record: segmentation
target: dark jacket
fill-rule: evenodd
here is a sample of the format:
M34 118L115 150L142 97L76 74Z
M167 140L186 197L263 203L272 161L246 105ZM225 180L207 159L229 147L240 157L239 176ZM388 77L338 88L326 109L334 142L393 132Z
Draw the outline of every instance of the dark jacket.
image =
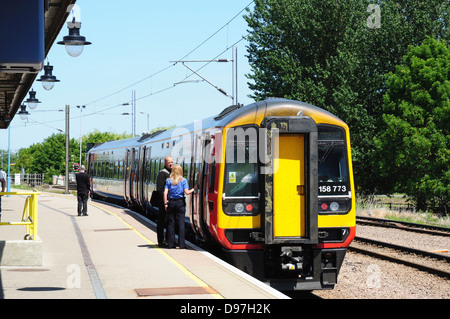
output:
M164 197L163 199L165 186L166 179L170 177L170 173L168 169L165 166L163 169L159 171L159 173L157 177L157 181L156 186L157 186L158 202L158 206L163 206L164 204Z
M88 193L90 190L90 179L89 175L85 172L80 172L76 174L77 190L77 192L82 193Z

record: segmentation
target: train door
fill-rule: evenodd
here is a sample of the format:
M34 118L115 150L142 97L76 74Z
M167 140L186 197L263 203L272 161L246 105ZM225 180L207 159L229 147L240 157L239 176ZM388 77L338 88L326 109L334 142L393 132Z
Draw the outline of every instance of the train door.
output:
M202 198L203 190L204 192L203 181L204 153L205 149L204 144L204 138L200 135L194 135L194 151L193 156L192 169L191 174L193 182L193 186L198 186L198 191L192 193L191 198L191 213L190 220L195 232L203 239L205 235L202 225L201 217L203 208Z
M143 179L142 177L143 170L142 166L143 164L143 160L144 150L141 146L140 148L136 150L135 169L135 187L134 191L135 191L134 197L137 205L141 208L143 207L142 202Z
M137 189L137 171L138 153L135 148L132 148L131 151L130 172L130 193L131 201L133 205L136 205L137 201L136 193Z
M214 208L214 202L216 201L216 197L214 197L215 171L214 148L214 140L208 132L203 135L202 148L202 157L203 161L202 166L202 175L199 193L200 199L199 224L202 234L202 236L207 236L209 232L207 230L210 223L210 215Z
M274 147L279 147L279 157L275 159L275 166L277 169L273 177L273 199L274 197L273 206L274 210L273 223L273 234L274 238L292 237L304 237L306 232L305 217L305 155L304 148L305 138L304 134L280 134L277 145Z
M125 201L129 204L131 204L131 192L130 194L131 186L130 181L131 171L131 167L132 159L131 150L127 148L125 156L124 171L124 175L123 173L124 179L124 192Z
M142 203L144 208L148 207L147 206L147 202L149 201L149 194L150 172L150 166L151 162L150 161L151 147L148 147L144 146L143 150L144 152L143 157L142 170L143 168L142 175Z
M95 155L97 154L92 153L90 154L88 154L87 159L88 159L87 164L88 173L90 177L90 193L92 197L94 193L93 190L93 177L96 176L95 167Z
M265 240L267 244L313 244L318 242L317 226L318 222L318 182L317 178L318 164L317 131L317 124L309 117L300 116L298 117L272 117L265 120L266 127L269 128L267 136L270 141L271 148L270 152L272 169L269 174L265 174L265 188L271 190L271 194L266 192L265 216ZM272 130L276 129L276 133Z

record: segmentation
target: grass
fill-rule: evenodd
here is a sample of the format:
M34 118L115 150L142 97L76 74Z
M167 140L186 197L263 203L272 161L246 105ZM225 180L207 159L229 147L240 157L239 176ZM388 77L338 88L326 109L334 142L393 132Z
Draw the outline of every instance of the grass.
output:
M382 196L374 196L369 200L363 200L357 197L356 200L356 216L369 216L371 217L388 219L398 221L402 221L414 223L432 225L450 228L450 220L449 216L441 216L428 212L418 212L411 209L396 209L394 208L390 209L390 207L407 207L407 199L401 195L395 195L391 197L380 195Z

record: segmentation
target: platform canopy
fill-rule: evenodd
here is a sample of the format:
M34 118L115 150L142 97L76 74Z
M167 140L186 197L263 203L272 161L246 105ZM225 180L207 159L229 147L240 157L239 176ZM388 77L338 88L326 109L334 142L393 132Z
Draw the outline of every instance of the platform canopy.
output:
M6 129L18 111L22 102L26 97L40 70L41 69L15 69L14 67L8 68L4 67L0 69L0 129ZM62 29L69 14L68 10L69 6L75 4L77 0L42 0L44 19L44 53L43 57L46 57L57 37L61 29ZM14 19L21 20L26 13L28 14L30 10L24 7L18 11L13 12L10 18ZM7 8L12 7L8 4L17 3L17 0L2 0L1 6ZM13 35L20 36L20 31L15 28L9 28L8 31ZM5 31L6 26L0 23L0 27ZM0 50L8 50L8 47L0 47Z

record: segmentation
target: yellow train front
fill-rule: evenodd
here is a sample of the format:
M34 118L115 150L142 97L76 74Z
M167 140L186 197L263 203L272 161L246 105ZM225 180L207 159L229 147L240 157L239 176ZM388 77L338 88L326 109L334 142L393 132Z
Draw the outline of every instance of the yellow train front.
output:
M211 165L205 165L205 174L214 174L216 179L206 192L204 210L200 213L205 229L224 249L228 260L240 269L280 290L303 290L330 289L334 287L348 246L355 236L355 206L349 130L345 123L327 111L305 103L280 99L271 99L240 108L236 107L224 111L222 128L212 130L214 145L211 152L215 159Z

